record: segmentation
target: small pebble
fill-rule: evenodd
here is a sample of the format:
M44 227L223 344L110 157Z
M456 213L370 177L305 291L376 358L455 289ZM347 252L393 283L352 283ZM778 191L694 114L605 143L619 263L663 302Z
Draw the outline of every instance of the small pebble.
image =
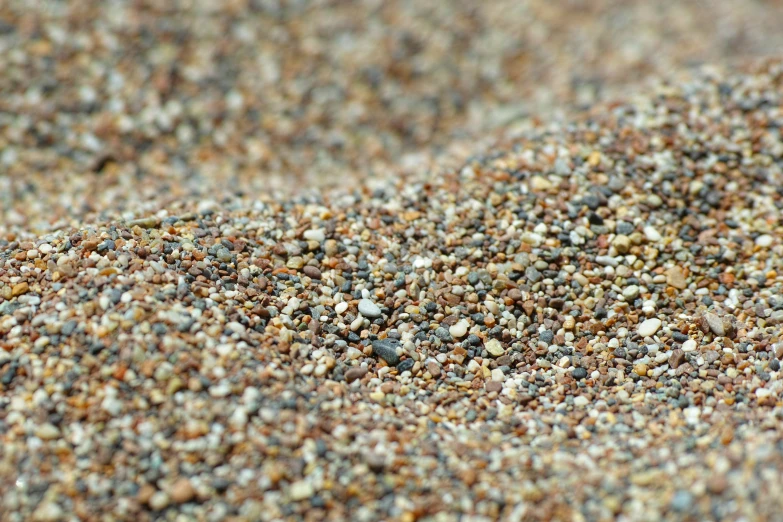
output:
M468 328L468 324L466 320L461 320L449 327L449 334L454 338L459 339L463 337L467 334Z
M365 317L372 319L380 317L382 313L380 309L376 304L371 301L367 299L360 299L358 307L358 311Z
M656 318L652 318L646 320L639 325L637 331L642 338L647 337L653 336L659 329L662 325L662 321Z
M397 353L397 344L388 339L373 341L372 344L373 354L382 359L390 366L395 366L401 361Z

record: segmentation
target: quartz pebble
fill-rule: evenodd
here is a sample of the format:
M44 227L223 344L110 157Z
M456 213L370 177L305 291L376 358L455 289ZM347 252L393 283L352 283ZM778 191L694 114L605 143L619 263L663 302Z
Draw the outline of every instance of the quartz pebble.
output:
M638 327L638 333L642 338L652 336L658 331L662 324L661 320L656 318L652 318L644 321Z
M468 324L465 320L461 320L449 327L449 334L454 338L460 339L466 335L468 330Z
M651 242L659 242L662 238L661 234L659 233L657 229L651 226L646 226L643 230L645 237Z
M755 241L756 245L760 247L765 248L772 246L774 239L771 235L764 234L757 237Z
M691 339L687 339L682 345L682 350L687 353L696 350L697 344L696 340Z

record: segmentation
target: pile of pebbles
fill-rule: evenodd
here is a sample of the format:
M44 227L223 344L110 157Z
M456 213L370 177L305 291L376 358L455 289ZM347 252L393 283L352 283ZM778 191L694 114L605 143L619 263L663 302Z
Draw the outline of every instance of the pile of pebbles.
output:
M2 0L0 10L0 233L30 234L31 239L48 232L169 210L175 201L209 198L223 205L226 197L298 191L302 186L353 185L356 179L407 170L422 171L421 163L466 140L469 148L489 130L530 115L583 106L620 92L625 97L629 85L696 63L724 64L738 58L760 56L783 49L783 3L767 1L712 0L707 10L702 2L673 0L579 0L566 2L508 0L428 2L400 0L230 0L40 1Z
M0 241L0 517L4 520L496 520L774 520L781 515L782 442L783 206L783 64L773 61L749 75L702 75L688 83L662 86L640 102L599 106L586 118L531 129L461 167L307 197L240 199L214 208L185 200L143 217Z

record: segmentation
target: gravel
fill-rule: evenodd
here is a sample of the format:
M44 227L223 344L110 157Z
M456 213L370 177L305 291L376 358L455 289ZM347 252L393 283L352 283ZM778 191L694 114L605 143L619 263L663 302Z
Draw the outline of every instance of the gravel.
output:
M360 299L358 306L358 311L364 316L371 319L381 317L382 313L380 308L376 304L371 301L367 299Z
M146 3L63 5L14 2L0 6L1 108L0 345L0 519L5 520L629 520L776 520L783 508L781 443L783 244L782 142L783 64L773 60L730 75L715 68L650 89L639 99L593 105L587 114L504 125L492 134L491 110L560 93L563 104L595 100L583 90L635 71L660 71L714 48L716 53L781 43L776 6L717 2L708 14L691 4L601 3L559 7L550 3L427 6L366 3L333 8L242 1L211 11L209 1L167 10ZM307 192L309 172L344 172L335 189ZM476 135L493 139L489 153L465 136L477 117ZM431 146L446 155L436 163L411 153ZM275 171L293 195L276 193ZM591 37L615 27L611 39ZM359 184L360 172L379 174ZM382 167L397 162L393 176Z
M706 12L700 2L630 0L580 1L577 6L543 0L440 3L362 0L339 2L230 2L224 9L221 2L107 2L83 0L74 5L49 1L5 0L0 6L0 162L0 233L39 234L79 225L121 220L147 228L180 212L175 203L196 200L200 211L220 210L227 198L273 193L291 195L314 187L355 185L370 173L388 175L425 169L444 152L452 165L475 153L476 145L494 140L489 130L534 124L529 118L581 111L593 103L640 90L646 80L700 63L727 64L748 56L766 56L783 49L783 4L714 0ZM575 167L565 160L554 161L552 172L562 177ZM328 231L315 226L305 231L305 240L321 241ZM760 234L756 242L765 246L768 234Z

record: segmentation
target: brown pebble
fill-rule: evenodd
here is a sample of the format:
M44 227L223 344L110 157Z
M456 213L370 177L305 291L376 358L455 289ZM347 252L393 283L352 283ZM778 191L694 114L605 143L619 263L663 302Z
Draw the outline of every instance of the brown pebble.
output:
M195 496L195 490L189 480L183 477L178 479L171 487L169 491L169 494L173 502L180 504L190 502Z
M508 291L508 297L512 299L512 300L516 302L521 300L523 296L522 295L521 291L515 288Z
M316 279L320 280L322 276L320 271L317 267L310 265L306 265L303 269L304 274L312 279Z
M351 383L356 380L360 379L368 373L368 368L361 366L352 368L346 372L344 376L347 383Z
M83 250L87 251L93 251L97 249L99 242L96 240L87 240L82 243Z
M718 495L722 494L728 487L728 481L724 475L715 475L708 480L706 485L709 492L713 494Z
M685 354L683 350L678 348L672 351L669 357L669 365L675 369L679 367L685 360Z
M155 487L149 484L144 483L139 489L137 496L137 500L142 504L147 504L156 491Z
M485 387L487 392L499 392L501 391L503 387L501 382L497 381L487 381Z

